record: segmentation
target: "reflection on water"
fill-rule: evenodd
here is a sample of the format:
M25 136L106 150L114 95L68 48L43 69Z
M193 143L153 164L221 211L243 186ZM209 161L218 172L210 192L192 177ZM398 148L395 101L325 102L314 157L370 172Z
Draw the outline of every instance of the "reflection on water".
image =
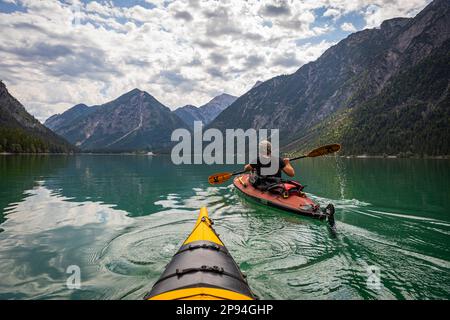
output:
M249 280L253 290L263 299L408 299L429 298L448 299L450 290L450 258L449 247L450 225L448 192L449 171L448 162L412 160L319 159L297 163L297 170L311 197L322 205L333 202L337 208L338 238L331 238L325 223L252 204L237 194L232 186L210 187L205 180L209 174L234 168L199 166L173 167L166 157L77 156L73 157L0 157L0 203L1 207L0 244L0 299L141 299L160 275L165 266L192 228L199 207L207 206L211 216L216 222L216 229ZM81 290L70 290L66 287L67 267L75 264L81 268ZM369 266L378 266L381 272L381 288L375 289L367 286Z

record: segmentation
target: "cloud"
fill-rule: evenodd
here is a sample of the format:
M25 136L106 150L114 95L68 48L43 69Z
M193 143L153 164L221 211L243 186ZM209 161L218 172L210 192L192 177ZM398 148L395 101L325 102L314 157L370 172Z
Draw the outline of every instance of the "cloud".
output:
M366 28L370 28L377 27L385 20L390 19L396 17L413 17L428 3L432 1L428 0L408 0L386 1L388 0L369 4L363 11L363 15L366 22Z
M226 7L219 7L213 10L207 10L203 11L203 14L208 20L206 27L206 35L212 37L221 37L225 35L234 35L242 33L241 29L238 26L239 24L237 20L233 20L230 16Z
M207 73L214 78L227 79L226 75L225 75L220 68L214 67L210 67L206 69L206 71Z
M218 47L218 45L213 41L209 39L194 39L193 44L195 44L203 48L209 49Z
M187 22L189 22L193 20L193 16L187 11L177 11L174 16L176 19L180 19L183 20Z
M201 59L196 57L194 58L190 61L190 62L185 65L185 66L190 67L201 66L203 64L201 60L199 60Z
M0 46L1 51L10 53L15 55L23 59L35 59L41 61L52 61L60 57L68 56L73 53L72 49L68 46L56 44L55 45L44 43L35 43L27 47L8 47Z
M264 5L260 11L261 14L268 17L288 16L292 13L289 7L286 2L283 2L278 5L268 4Z
M72 55L66 56L63 60L54 62L46 67L48 74L55 77L68 79L73 78L83 78L95 80L109 81L108 80L110 76L120 77L123 76L123 72L118 68L104 59L104 51L96 48L88 47L90 48L83 48Z
M194 9L200 8L200 5L199 0L188 0L188 6L192 8L196 8Z
M289 67L299 67L301 64L301 62L297 57L296 53L292 52L286 54L277 56L272 60L272 64L276 66Z
M167 70L162 70L164 71L160 71L159 75L170 83L176 86L189 81L188 80L178 72L177 71Z
M315 21L315 16L312 12L306 11L288 19L281 19L277 21L277 24L282 27L285 28L292 30L296 30L298 32L302 32L304 33L309 31L309 28L311 24Z
M323 14L324 18L325 17L339 18L341 15L341 11L334 8L328 8Z
M262 56L255 54L256 55L251 55L247 57L246 58L244 64L245 67L248 68L255 68L260 66L265 63L266 59L264 56Z
M238 35L243 31L231 23L228 22L218 23L212 21L208 23L206 35L212 37L220 37L228 35Z
M152 63L147 60L148 59L137 57L127 57L125 58L124 59L124 63L131 66L142 68L147 68L151 67Z
M355 26L351 23L350 22L346 22L342 24L341 24L340 28L344 31L349 32L356 32L357 30Z
M219 53L214 52L209 55L209 59L216 65L226 65L228 62L228 58L225 56Z
M109 16L113 14L114 14L114 8L110 6L103 5L95 1L94 1L87 3L87 4L85 8L87 13L93 13L105 16Z

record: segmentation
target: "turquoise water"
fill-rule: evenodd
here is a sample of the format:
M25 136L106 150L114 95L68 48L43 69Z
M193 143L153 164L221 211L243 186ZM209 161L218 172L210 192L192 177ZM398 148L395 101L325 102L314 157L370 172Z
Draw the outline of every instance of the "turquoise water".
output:
M302 160L296 163L297 178L307 186L306 192L323 206L331 202L335 204L338 235L333 238L324 222L277 211L247 202L228 184L218 187L208 186L207 177L212 173L237 169L239 166L173 166L168 157L80 155L74 156L0 156L0 299L141 299L157 279L165 266L191 230L200 206L207 206L222 239L248 278L251 288L263 299L450 299L450 162L446 160L324 158ZM79 266L81 273L81 289L69 289L66 284L68 266ZM368 277L374 267L379 278Z

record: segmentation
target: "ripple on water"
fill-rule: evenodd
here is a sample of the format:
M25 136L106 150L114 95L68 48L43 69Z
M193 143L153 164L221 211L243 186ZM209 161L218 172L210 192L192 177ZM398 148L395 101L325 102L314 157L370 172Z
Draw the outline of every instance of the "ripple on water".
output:
M191 230L198 213L198 204L203 203L207 208L219 200L209 195L217 193L216 188L211 188L206 190L199 189L195 189L195 195L187 199L175 194L170 194L164 199L159 200L154 204L162 206L165 210L146 216L137 218L133 230L129 230L113 239L102 248L102 253L98 261L110 272L128 275L139 273L148 276L152 279L156 279L159 275L164 266L171 258ZM187 210L190 206L195 207L195 210ZM211 216L214 216L214 210L211 210Z

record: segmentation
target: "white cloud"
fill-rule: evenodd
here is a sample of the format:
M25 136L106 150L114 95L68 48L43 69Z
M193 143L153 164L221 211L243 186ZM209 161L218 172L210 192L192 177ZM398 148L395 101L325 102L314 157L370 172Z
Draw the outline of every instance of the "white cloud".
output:
M350 22L346 22L342 24L341 24L340 28L344 31L349 32L356 32L357 30L355 26L351 23Z
M324 17L328 17L339 18L341 14L342 13L338 10L334 8L330 8L326 10L323 15Z
M423 9L425 5L432 1L430 0L402 0L390 1L384 0L382 1L377 1L367 6L363 13L366 23L366 28L370 28L377 27L385 20L397 17L412 17L416 15L419 11Z

